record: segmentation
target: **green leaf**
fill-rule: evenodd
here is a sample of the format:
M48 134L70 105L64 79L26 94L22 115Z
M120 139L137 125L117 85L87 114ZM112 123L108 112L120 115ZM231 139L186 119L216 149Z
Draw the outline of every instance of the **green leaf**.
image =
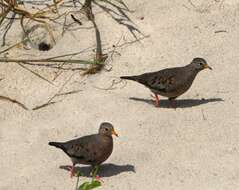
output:
M101 182L96 180L92 181L90 185L90 189L94 189L101 186Z
M100 182L96 180L92 181L91 183L89 182L85 182L79 186L78 190L91 190L101 186L101 182Z
M89 182L85 182L79 186L78 190L88 190L88 186L91 184Z

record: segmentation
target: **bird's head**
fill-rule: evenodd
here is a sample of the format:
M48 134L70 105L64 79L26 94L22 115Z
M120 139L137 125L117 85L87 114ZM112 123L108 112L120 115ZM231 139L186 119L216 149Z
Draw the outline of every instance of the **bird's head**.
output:
M104 123L101 123L99 130L99 134L110 136L114 135L118 137L118 134L116 133L112 124L107 122L102 122Z
M190 65L194 68L193 69L200 71L205 69L209 69L212 70L212 69L207 63L205 59L201 58L194 58L191 63Z

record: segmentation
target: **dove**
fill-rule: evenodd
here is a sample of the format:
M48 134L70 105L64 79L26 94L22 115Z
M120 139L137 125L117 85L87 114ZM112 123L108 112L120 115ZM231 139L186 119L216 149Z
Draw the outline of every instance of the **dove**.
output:
M167 97L170 101L175 99L187 91L191 86L195 78L199 72L205 69L209 69L212 70L212 69L207 63L205 59L197 57L192 60L191 63L185 66L181 67L167 68L159 71L146 73L140 75L134 76L122 76L119 78L123 79L135 81L143 85L148 88L154 93L155 97L155 104L157 107L161 104L160 103L159 95Z
M71 173L71 177L74 176L74 166L77 164L90 165L93 167L93 171L96 167L98 171L98 166L109 158L113 150L113 140L112 135L114 135L118 137L118 134L116 133L112 124L107 122L103 122L102 124L101 122L99 129L98 134L96 134L85 136L72 140L65 142L49 142L49 146L53 146L62 150L71 158L72 162L72 166L70 171Z

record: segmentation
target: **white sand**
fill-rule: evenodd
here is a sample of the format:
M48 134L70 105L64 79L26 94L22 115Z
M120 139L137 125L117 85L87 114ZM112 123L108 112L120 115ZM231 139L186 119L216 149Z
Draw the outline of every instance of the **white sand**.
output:
M65 87L63 92L74 90L83 90L78 93L59 98L60 102L36 111L26 111L14 104L0 100L0 172L0 190L70 190L75 188L76 178L70 179L68 172L58 167L71 164L70 160L63 152L47 145L49 141L62 141L71 139L75 137L97 132L99 123L103 121L109 121L113 123L120 137L114 139L114 152L105 164L113 164L104 166L100 174L105 183L101 189L108 190L149 190L159 189L166 190L234 190L239 189L239 148L238 141L239 127L238 88L239 80L238 76L239 24L239 2L235 0L191 0L198 8L193 8L187 0L166 0L136 1L130 0L126 2L130 8L136 11L129 16L144 34L151 36L140 42L118 49L121 56L117 55L108 63L113 67L110 72L103 71L93 76L81 77L78 70ZM150 100L150 91L135 82L128 82L124 89L122 83L118 84L115 89L110 91L100 90L95 87L107 88L115 78L124 75L140 74L148 71L155 71L163 68L188 64L193 58L198 56L203 57L207 60L213 71L205 70L199 74L190 90L178 99L178 106L177 110L167 108L168 104L166 100L162 100L162 108L156 108L147 102L128 99L131 97ZM0 64L0 78L5 78L0 83L1 95L7 96L25 103L29 109L44 103L60 89L62 85L74 73L70 71L64 73L54 81L54 86L36 76L14 63ZM34 58L79 51L94 44L94 31L84 30L66 33L63 38L59 38L55 47L49 52L38 52L34 50L21 50L11 51L10 56L37 55ZM134 38L123 25L117 25L106 13L100 12L96 17L101 33L104 47L110 47L117 42L122 35L129 41ZM53 70L40 68L34 70L50 80L55 76ZM9 33L8 43L12 44L19 40L18 29ZM202 98L209 100L205 103L199 103ZM91 25L84 20L86 27ZM213 101L213 99L221 99L224 101ZM83 177L81 181L91 179ZM226 32L216 32L224 29ZM135 173L131 170L135 167ZM139 19L144 16L144 20Z

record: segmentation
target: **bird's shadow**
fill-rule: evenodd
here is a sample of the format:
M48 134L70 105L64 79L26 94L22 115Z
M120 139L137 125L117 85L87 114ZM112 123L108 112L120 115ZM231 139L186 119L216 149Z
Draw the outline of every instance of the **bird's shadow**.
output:
M136 173L135 168L133 165L126 164L128 165L124 165L106 164L102 164L101 166L100 164L99 170L97 174L101 177L109 177L120 174L120 173L127 172L132 172ZM92 167L90 166L84 166L82 167L76 166L74 171L77 173L79 170L83 175L83 176L87 177L91 177L90 174L92 170ZM68 165L64 165L59 167L59 168L62 169L69 171L71 170L68 168L72 167Z
M185 99L173 100L176 104L176 108L185 108L197 106L204 104L205 104L213 102L220 102L224 101L223 99L219 98L211 98L207 99L201 98L203 99ZM145 102L152 105L155 105L153 100L151 99L145 99L139 98L131 97L128 99L136 101ZM172 107L169 100L160 100L160 104L159 108L172 108Z

